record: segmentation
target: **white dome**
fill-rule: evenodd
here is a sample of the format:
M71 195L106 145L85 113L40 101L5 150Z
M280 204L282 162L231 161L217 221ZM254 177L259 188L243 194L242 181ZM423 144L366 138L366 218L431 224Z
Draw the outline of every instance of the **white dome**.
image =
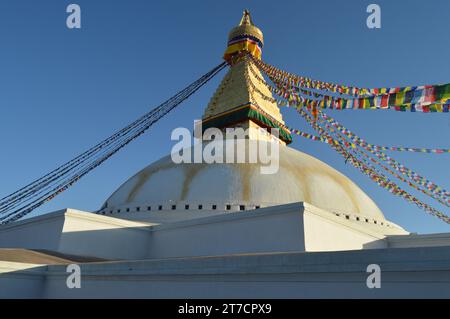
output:
M132 210L138 207L163 207L168 210L169 204L173 209L177 205L189 205L193 208L201 205L203 210L212 209L223 210L232 206L246 209L271 206L296 202L306 202L323 209L336 213L359 215L379 220L384 220L383 214L374 202L354 183L348 178L328 165L311 156L288 147L280 145L279 150L279 169L277 173L265 175L260 173L260 166L267 166L259 163L255 164L215 164L177 164L173 162L170 155L163 158L146 167L119 187L107 200L102 208L103 212Z

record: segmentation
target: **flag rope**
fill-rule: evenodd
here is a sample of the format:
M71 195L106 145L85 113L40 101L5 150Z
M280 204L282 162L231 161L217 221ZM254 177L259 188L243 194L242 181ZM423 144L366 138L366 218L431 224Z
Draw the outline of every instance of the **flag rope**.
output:
M70 187L84 176L100 165L124 147L141 135L155 123L193 94L218 73L227 66L227 62L223 62L166 101L161 104L140 118L87 151L61 166L17 191L3 198L0 203L0 223L5 224L17 220L30 213L38 207L51 200Z

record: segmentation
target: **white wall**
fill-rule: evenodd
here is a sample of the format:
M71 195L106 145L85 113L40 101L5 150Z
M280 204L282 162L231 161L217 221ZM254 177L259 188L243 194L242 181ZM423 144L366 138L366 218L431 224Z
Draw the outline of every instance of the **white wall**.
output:
M214 257L176 258L108 263L86 264L81 266L81 289L68 289L65 282L67 277L64 266L55 265L49 266L45 278L45 284L41 292L41 297L52 298L450 298L450 247L382 249L334 252L306 253L280 253ZM366 266L372 263L379 263L381 270L381 289L369 289L366 284L367 277Z
M46 289L45 284L45 274L46 266L12 262L6 262L2 261L0 264L0 299L11 298L42 298L43 293Z
M162 225L153 227L148 258L158 258L192 256L212 256L241 253L269 252L304 251L302 205L297 205L296 207L280 208L276 213L272 210L257 210L246 212L238 212L228 213L224 215L205 218L201 220L180 222L172 225Z
M328 251L351 250L370 248L384 248L387 246L383 235L372 232L368 232L345 221L340 218L330 218L330 216L325 216L320 210L309 207L306 208L304 215L305 251Z
M439 233L435 234L411 234L407 236L400 236L396 235L387 237L387 241L388 247L395 248L418 247L427 247L446 246L450 246L450 233Z
M137 259L194 256L212 256L241 253L301 251L331 251L386 247L383 232L385 227L347 220L343 218L305 203L295 203L246 211L229 212L218 215L159 225L154 225L78 211L70 209L34 218L7 226L0 227L0 245L9 248L28 248L53 250L65 254L108 259Z
M64 211L60 211L53 213L35 218L32 218L22 221L0 226L0 248L18 248L39 249L58 250L61 234L62 234L65 220L64 215Z
M382 248L386 247L385 236L375 230L382 231L384 226L367 225L363 222L356 223L309 205L300 203L297 203L249 211L228 213L222 215L152 227L148 258L159 258L193 256L212 256L241 253L303 251L331 251Z
M65 224L58 251L68 254L96 257L108 259L142 259L147 255L149 247L150 234L148 225L103 216L95 215L90 213L66 214Z
M144 259L148 251L149 233L147 224L118 219L70 209L64 210L28 219L0 227L0 247L9 248L45 249L60 253L108 259Z

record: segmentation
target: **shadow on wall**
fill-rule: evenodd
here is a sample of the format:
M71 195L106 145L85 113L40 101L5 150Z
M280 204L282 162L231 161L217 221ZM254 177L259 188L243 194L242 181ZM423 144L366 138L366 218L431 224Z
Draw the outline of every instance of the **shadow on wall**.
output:
M0 298L7 298L450 298L450 246L434 247L375 249L333 252L304 252L246 254L210 257L177 258L80 264L81 287L71 289L67 284L71 274L67 272L66 265L52 265L48 266L0 262ZM381 270L381 289L371 289L366 285L370 274L366 271L369 264L378 264Z
M376 240L363 244L363 249L370 249L385 248L386 246L386 239L379 239L381 240Z
M53 251L58 251L61 235L63 232L65 221L64 215L58 211L53 218L47 218L41 222L33 222L33 218L16 223L0 226L0 248L14 248L37 249L45 249Z
M164 225L75 232L66 232L61 235L61 243L58 251L68 254L83 256L92 256L112 260L124 259L130 260L201 256L214 256L235 254L300 251L305 251L305 243L303 229L303 219L300 213L296 211L282 214L252 214L252 218L245 218L243 213L230 216L217 216L209 217L199 220L175 223L169 226Z

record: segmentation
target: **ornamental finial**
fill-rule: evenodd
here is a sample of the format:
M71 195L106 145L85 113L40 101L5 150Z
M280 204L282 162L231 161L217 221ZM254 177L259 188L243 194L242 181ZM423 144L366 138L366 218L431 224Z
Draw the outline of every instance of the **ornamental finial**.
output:
M228 38L228 43L226 51L223 58L231 64L231 58L242 51L246 51L254 56L255 58L259 59L261 58L263 43L263 35L260 29L255 26L251 18L249 10L243 10L243 15L240 22L238 26L234 27L230 32Z
M242 17L239 25L254 25L250 15L250 13L248 9L246 9L243 11L243 15Z

